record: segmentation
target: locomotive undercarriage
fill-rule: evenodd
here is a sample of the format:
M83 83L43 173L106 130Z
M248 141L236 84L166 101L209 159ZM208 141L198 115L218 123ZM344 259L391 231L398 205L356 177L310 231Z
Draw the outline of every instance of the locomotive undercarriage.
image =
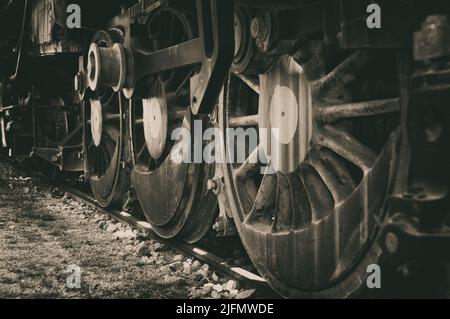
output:
M429 259L441 262L448 259L448 145L449 111L444 107L449 99L449 46L450 34L448 9L417 4L413 1L380 1L383 12L383 29L374 31L365 26L365 1L234 1L208 0L168 1L139 1L111 19L110 23L83 35L91 39L81 52L60 52L30 57L26 65L62 63L62 73L48 76L54 80L43 86L41 75L24 81L20 73L12 81L0 106L2 146L15 154L30 153L56 165L62 171L77 171L90 183L93 194L102 206L123 205L134 193L151 226L161 237L196 242L212 229L220 236L239 236L255 266L277 292L286 297L348 297L366 288L367 266L375 264L401 270L413 261ZM204 130L214 128L224 137L228 129L254 129L258 138L256 145L243 140L244 160L236 165L232 158L219 163L176 162L174 154L184 158L185 145L199 142L171 139L176 130L182 129L194 135L200 121ZM221 154L235 154L240 151L226 138L218 143ZM75 77L75 88L67 87L69 73ZM277 138L265 132L277 129Z

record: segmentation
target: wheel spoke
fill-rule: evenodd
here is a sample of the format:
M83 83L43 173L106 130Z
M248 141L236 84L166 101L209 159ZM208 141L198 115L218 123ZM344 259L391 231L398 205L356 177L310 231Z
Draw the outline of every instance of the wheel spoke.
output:
M320 176L312 166L305 163L306 164L302 164L299 170L299 174L304 184L308 200L311 206L311 219L314 223L314 221L319 221L328 215L334 205L334 201L332 195L323 182Z
M182 120L183 120L186 115L187 109L182 107L177 107L175 108L170 108L168 111L169 120L171 123L178 122Z
M111 94L107 97L106 101L102 102L102 103L106 109L107 108L113 105L114 106L118 104L113 100L117 99L116 93L115 95L112 91L106 94Z
M305 191L305 188L300 177L297 173L284 174L280 173L277 177L277 191L275 211L276 215L274 230L279 231L285 229L294 229L297 227L301 227L310 224L311 220L311 209L307 195Z
M341 96L348 86L351 83L356 79L358 72L366 66L375 56L374 54L362 51L356 51L336 67L336 68L326 75L312 84L312 91L313 95L320 100L324 100L334 102L338 102L343 99Z
M263 147L259 144L253 151L243 164L234 170L234 174L236 178L241 179L245 179L249 177L254 173L255 173L260 166L259 158L261 151L261 147Z
M173 14L173 12L171 16L170 27L170 32L168 38L168 43L173 43L174 31L174 27L175 19Z
M186 85L190 80L195 73L193 70L189 72L183 80L178 86L176 90L175 90L173 94L177 96L189 96L190 92L190 90L186 88L185 90Z
M111 114L107 113L109 114L104 114L104 121L107 122L116 121L121 119L121 115L119 114Z
M255 92L255 93L260 94L260 86L259 79L241 74L236 74L237 77Z
M137 155L137 159L140 159L146 150L147 148L146 144L144 143Z
M184 80L175 91L167 93L166 94L166 99L168 104L170 105L176 102L177 99L181 96L188 96L190 92L189 89L187 89L185 88L186 80Z
M293 214L291 194L291 189L289 181L285 174L279 173L277 176L276 201L275 208L276 215L274 220L274 224L273 231L277 231L281 229L288 228L292 227L293 221Z
M321 178L323 182L330 192L332 194L335 204L336 205L346 198L351 191L345 180L343 181L334 173L321 157L319 151L316 149L312 149L308 157L307 163L311 165L316 171Z
M326 149L319 149L320 157L323 159L324 163L328 170L332 171L335 176L337 177L341 184L346 187L348 194L356 188L357 184L354 179L351 175L343 162L343 160L336 157L335 153L330 150Z
M233 117L229 118L229 127L233 128L240 127L250 127L257 126L258 124L258 115L249 115L247 116L241 116Z
M264 174L263 178L259 189L251 212L244 221L244 223L250 222L254 218L258 218L262 217L267 219L270 224L272 223L272 218L270 210L274 206L276 198L277 182L277 174Z
M103 119L102 119L104 123L116 121L121 119L121 118L120 114L116 114L106 113L108 114L103 114ZM87 124L90 125L92 124L92 122L89 118L89 120L87 120Z
M371 150L361 143L348 133L336 128L329 126L327 126L317 130L316 134L313 135L313 143L327 148L331 150L357 166L365 172L371 168L375 162L376 158L376 154Z
M384 99L380 100L377 100L365 102L328 106L317 107L314 112L314 118L316 122L331 123L343 119L378 115L396 112L399 112L399 99Z

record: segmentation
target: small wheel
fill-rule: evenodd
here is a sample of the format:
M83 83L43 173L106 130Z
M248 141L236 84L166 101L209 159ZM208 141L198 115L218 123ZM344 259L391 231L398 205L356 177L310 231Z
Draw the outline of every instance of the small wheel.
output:
M237 148L229 139L225 144L225 154L233 154L246 149L244 160L237 164L223 164L225 182L230 209L242 241L255 266L275 290L285 297L325 297L340 298L347 297L362 287L366 274L366 265L377 262L381 252L375 241L380 223L384 221L386 199L393 186L396 174L399 139L399 108L394 55L387 54L382 61L391 61L389 74L382 74L376 66L381 57L374 53L357 51L349 54L327 47L321 41L310 41L303 44L294 56L280 56L266 74L259 75L259 81L248 81L248 77L232 76L226 85L224 99L218 113L218 124L225 137L229 129L241 128L253 130L258 137L258 143ZM227 163L235 163L236 159L227 158Z
M119 93L115 93L111 88L88 93L85 98L84 120L84 141L86 152L86 168L93 194L98 203L104 207L123 204L126 192L128 191L130 182L129 174L126 169L121 163L127 149L126 144L128 139L123 138L126 130L123 126L123 110L122 112L124 97ZM103 47L109 47L118 41L120 41L120 37L114 32L109 32L99 31L94 38L94 42Z
M214 166L188 162L183 160L190 150L190 137L192 136L194 118L190 112L189 101L189 79L194 71L189 68L182 68L177 70L165 73L155 78L146 79L136 85L142 98L130 101L130 136L132 143L133 168L131 174L132 184L144 213L157 234L164 238L178 238L188 242L195 242L202 238L211 227L217 215L217 202L214 194L207 190L207 181L214 176ZM149 37L152 41L153 48L147 50L158 50L192 38L193 34L185 13L168 7L161 7L148 19ZM178 131L188 133L177 140L172 139Z

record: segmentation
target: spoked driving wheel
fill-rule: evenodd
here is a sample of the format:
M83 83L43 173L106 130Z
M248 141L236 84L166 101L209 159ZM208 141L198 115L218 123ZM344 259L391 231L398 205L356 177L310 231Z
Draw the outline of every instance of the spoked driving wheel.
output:
M259 76L259 81L248 81L248 77L232 75L225 89L223 104L219 109L219 126L225 136L230 136L229 130L235 128L252 129L257 132L258 142L238 148L228 138L224 146L228 164L224 164L224 178L230 207L240 236L253 262L259 271L280 294L287 297L324 297L343 298L358 290L365 281L367 264L377 263L380 253L375 241L379 224L383 222L386 198L392 188L396 170L399 139L399 118L395 69L395 54L364 52L343 53L326 47L321 41L304 43L295 55L278 57L268 72ZM393 61L382 70L391 70L388 76L376 69L381 54L383 61ZM236 164L236 158L230 158L230 154L238 154L244 151L246 160Z
M119 93L115 92L111 89L100 89L90 88L94 91L87 93L85 100L85 141L87 153L86 156L86 166L92 191L95 198L101 206L106 207L122 203L129 186L129 175L125 168L121 164L124 157L125 146L124 133L127 131L123 128L122 117L122 108L124 97ZM105 32L101 31L94 37L94 42L98 44L100 48L106 47L110 47L121 38L119 35L113 32ZM94 69L100 65L100 55L90 52L88 63L88 71L90 77L95 77L97 72Z
M189 79L193 71L189 68L182 68L141 82L137 86L142 99L135 99L130 102L130 134L132 142L133 156L132 184L144 213L158 235L165 238L179 238L189 242L199 241L210 228L216 217L217 203L214 194L206 190L207 181L214 176L214 166L190 162L189 157L194 118L190 112L189 101ZM192 30L185 15L178 10L162 7L148 19L149 36L153 43L153 50L161 49L192 38ZM178 132L186 132L176 138Z

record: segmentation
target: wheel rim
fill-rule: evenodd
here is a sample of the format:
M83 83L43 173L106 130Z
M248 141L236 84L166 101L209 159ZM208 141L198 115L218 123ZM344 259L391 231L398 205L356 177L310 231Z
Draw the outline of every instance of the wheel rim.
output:
M310 59L303 64L309 73L307 77L301 64L291 57L281 57L272 69L260 78L260 96L233 75L227 86L224 107L219 108L219 124L223 130L238 123L259 128L259 143L257 148L246 153L247 161L240 165L224 164L224 177L230 206L239 234L254 264L276 290L287 297L310 296L344 297L360 287L365 274L364 263L376 261L379 252L373 243L377 233L377 223L383 221L386 195L392 184L397 159L394 151L399 139L399 131L387 124L389 131L379 138L384 142L363 143L353 136L358 132L358 125L353 123L361 116L374 115L377 119L387 117L389 121L397 117L398 101L389 98L352 103L355 97L345 94L350 90L342 86L355 82L359 70L363 69L375 58L367 53L356 52L338 62L332 70L318 75L311 71L310 64L319 62ZM270 156L272 168L260 176L261 167L248 161L256 154L262 154L261 159ZM256 106L243 113L234 109L233 104L252 104L248 100L258 101ZM280 129L275 138L271 133L262 134L261 128L275 128ZM239 102L236 96L246 96L245 103ZM344 92L343 96L337 96L334 92Z

